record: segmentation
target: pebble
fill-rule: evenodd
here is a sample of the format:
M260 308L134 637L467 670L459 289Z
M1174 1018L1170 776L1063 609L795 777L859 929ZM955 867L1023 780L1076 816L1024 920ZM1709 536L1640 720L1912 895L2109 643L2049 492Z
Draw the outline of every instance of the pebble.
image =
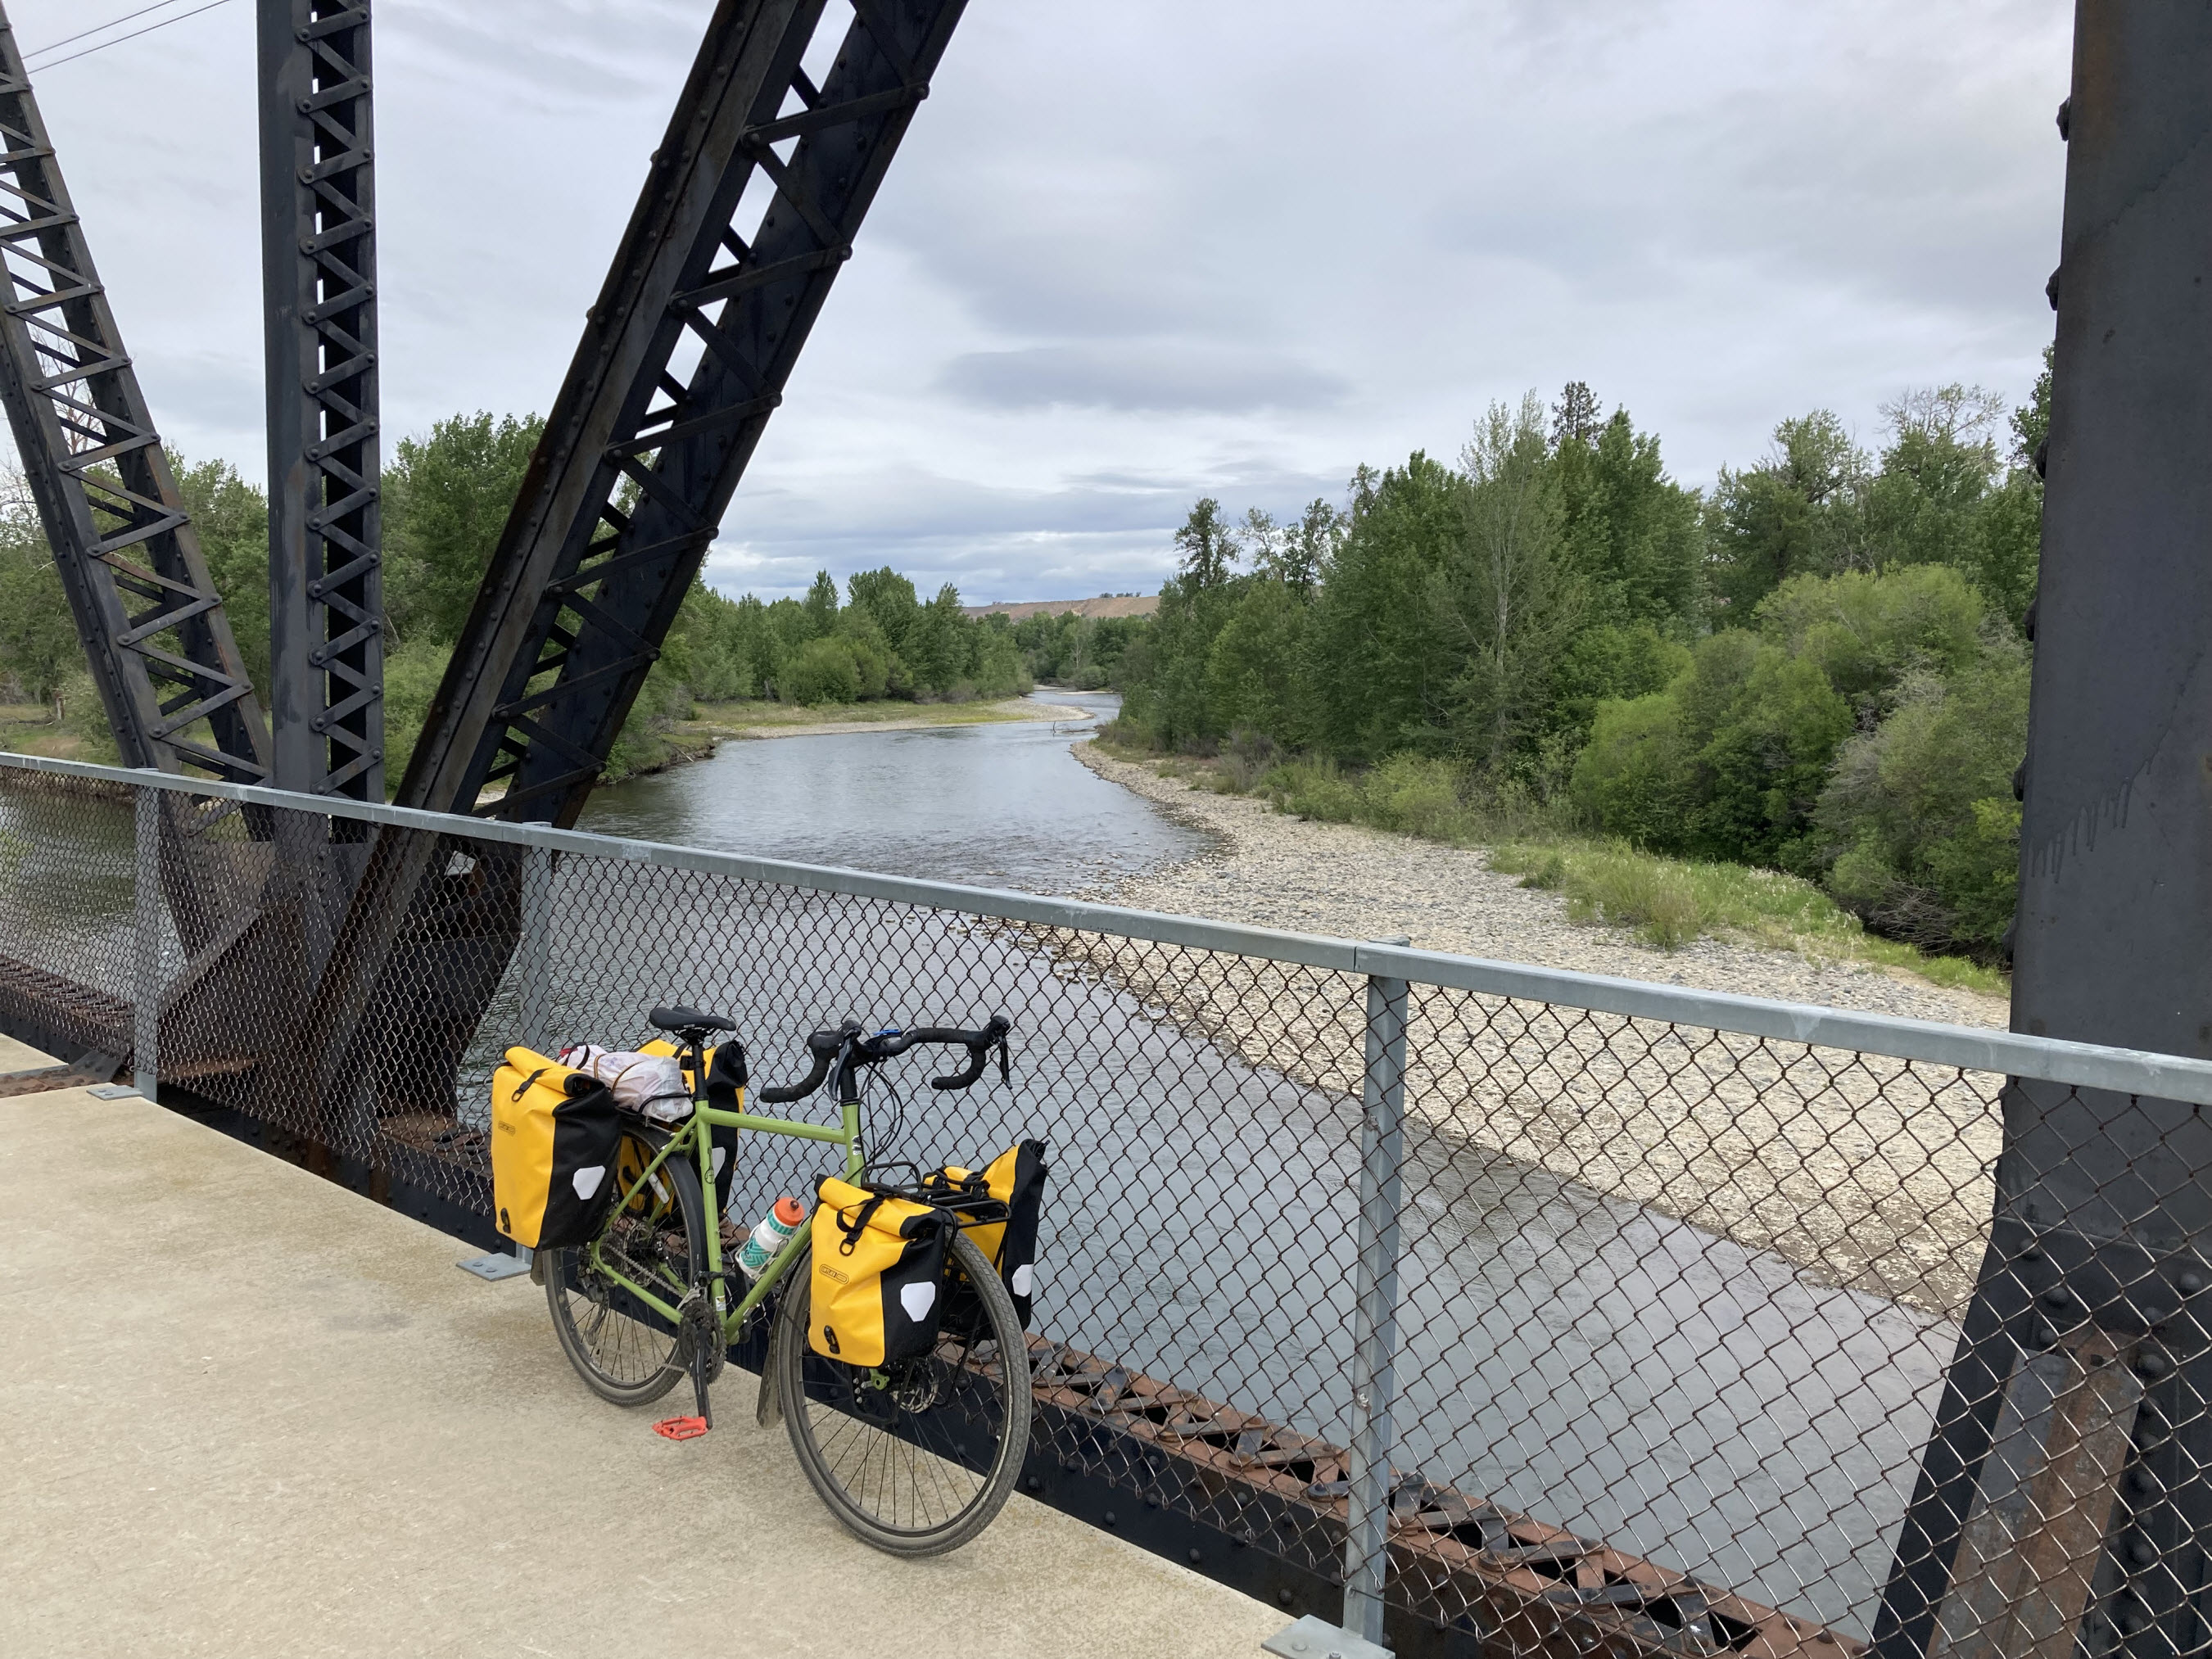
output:
M1471 1143L1784 1258L1820 1279L1947 1316L1961 1308L1989 1233L2002 1079L1856 1054L1591 1013L1572 1006L1439 991L1416 994L1407 1085L1409 1144L1418 1121L1437 1142ZM1483 854L1357 826L1304 822L1250 797L1218 795L1080 744L1083 763L1210 836L1208 850L1178 865L1121 878L1091 896L1143 908L1354 939L1408 935L1419 948L1919 1019L2003 1028L2003 999L1937 986L1907 973L1708 938L1663 952L1619 928L1570 921L1564 899L1489 869ZM1326 1090L1357 1093L1364 1033L1362 997L1342 976L1172 946L1133 952L1078 934L1064 945L1153 1008L1260 1065Z

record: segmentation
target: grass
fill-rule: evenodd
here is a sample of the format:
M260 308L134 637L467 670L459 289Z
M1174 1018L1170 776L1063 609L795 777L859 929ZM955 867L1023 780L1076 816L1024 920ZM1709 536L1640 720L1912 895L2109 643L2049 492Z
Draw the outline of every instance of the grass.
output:
M856 703L809 706L769 701L751 701L698 705L690 726L719 728L729 732L766 731L830 724L872 724L920 721L933 726L954 726L1012 720L1024 716L1000 707L1003 701L926 703L887 699Z
M1669 952L1705 936L1911 972L1939 986L2003 996L2009 983L2000 971L1963 957L1932 955L1867 933L1859 921L1809 881L1775 871L1672 858L1582 834L1558 811L1513 789L1484 790L1448 762L1400 755L1364 774L1351 774L1324 760L1285 757L1258 744L1232 744L1214 757L1161 757L1119 741L1109 732L1099 739L1109 755L1152 764L1163 774L1217 793L1263 796L1279 811L1322 821L1357 823L1452 845L1486 849L1491 869L1522 877L1522 886L1561 893L1572 921L1627 928L1645 942Z
M0 704L0 750L60 758L101 759L112 757L88 751L83 734L56 720L52 705L31 704Z

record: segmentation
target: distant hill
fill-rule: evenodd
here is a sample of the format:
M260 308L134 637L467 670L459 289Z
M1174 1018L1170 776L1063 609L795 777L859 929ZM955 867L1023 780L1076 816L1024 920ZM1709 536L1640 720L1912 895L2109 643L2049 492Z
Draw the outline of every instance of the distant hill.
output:
M1074 599L1018 602L963 607L965 615L974 617L1001 613L1017 623L1035 615L1054 615L1070 612L1087 617L1121 617L1153 615L1158 606L1158 595L1114 595Z

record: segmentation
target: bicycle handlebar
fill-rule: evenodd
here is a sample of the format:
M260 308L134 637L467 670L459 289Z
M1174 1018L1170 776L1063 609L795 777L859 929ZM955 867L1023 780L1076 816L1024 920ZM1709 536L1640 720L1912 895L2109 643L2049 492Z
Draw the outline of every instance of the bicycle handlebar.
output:
M1002 1079L1011 1079L1006 1038L1012 1025L1004 1015L994 1015L982 1029L927 1027L887 1030L865 1036L858 1022L849 1021L837 1028L811 1032L806 1042L813 1060L809 1074L796 1083L760 1089L757 1097L763 1103L787 1103L811 1095L819 1088L842 1055L849 1068L882 1062L924 1044L958 1045L969 1049L969 1060L960 1071L930 1079L937 1090L966 1089L980 1078L991 1048L997 1048Z

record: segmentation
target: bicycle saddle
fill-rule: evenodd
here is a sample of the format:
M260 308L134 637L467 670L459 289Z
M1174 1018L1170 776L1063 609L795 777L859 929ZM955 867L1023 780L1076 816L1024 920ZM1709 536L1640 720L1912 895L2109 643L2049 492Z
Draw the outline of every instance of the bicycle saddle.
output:
M649 1022L655 1029L673 1033L718 1031L734 1031L737 1028L734 1022L720 1015L683 1006L655 1007L649 1015Z

